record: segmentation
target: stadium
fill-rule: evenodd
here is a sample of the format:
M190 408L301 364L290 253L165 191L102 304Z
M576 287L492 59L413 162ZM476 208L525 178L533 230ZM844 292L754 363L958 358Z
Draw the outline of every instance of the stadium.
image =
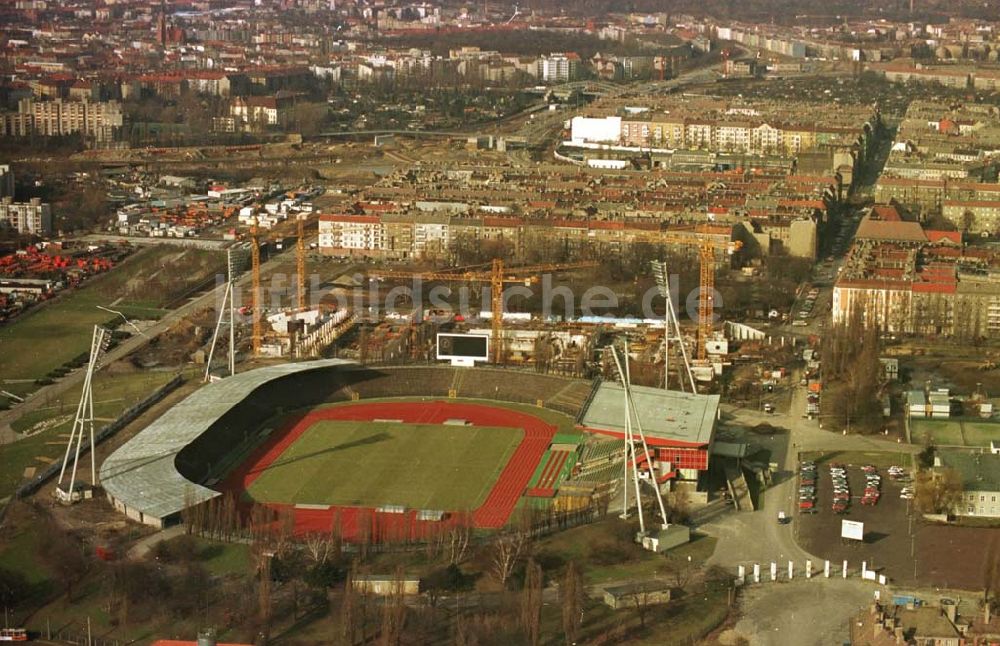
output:
M109 456L100 469L100 482L113 507L138 522L162 528L180 522L184 509L231 494L243 503L254 503L289 513L297 533L339 530L347 540L376 536L415 540L433 528L460 522L482 529L502 528L520 506L547 505L560 493L584 496L612 490L622 471L621 388L613 383L487 368L459 368L443 366L371 368L338 358L262 367L206 385L175 406ZM640 415L650 431L659 482L697 474L707 467L719 397L646 389L639 399L647 403Z

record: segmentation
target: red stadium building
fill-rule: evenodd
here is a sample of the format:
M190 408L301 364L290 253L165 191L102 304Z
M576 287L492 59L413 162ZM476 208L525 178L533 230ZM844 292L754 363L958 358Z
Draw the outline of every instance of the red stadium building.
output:
M639 420L654 462L653 469L659 482L682 481L698 482L701 472L708 470L709 456L714 440L720 399L718 395L702 395L633 385L632 393ZM614 382L605 382L600 385L581 416L582 428L591 432L624 438L625 430L625 398L622 386ZM638 429L632 428L637 435Z

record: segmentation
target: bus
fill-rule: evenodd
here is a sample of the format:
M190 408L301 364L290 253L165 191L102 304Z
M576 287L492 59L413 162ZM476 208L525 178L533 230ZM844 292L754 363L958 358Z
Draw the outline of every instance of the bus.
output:
M0 628L0 642L28 642L28 637L27 630L22 628Z

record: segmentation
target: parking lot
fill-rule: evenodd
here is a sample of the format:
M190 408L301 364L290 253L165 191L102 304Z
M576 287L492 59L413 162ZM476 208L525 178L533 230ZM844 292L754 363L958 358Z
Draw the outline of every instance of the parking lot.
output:
M900 498L903 485L889 477L888 469L882 468L876 470L881 479L876 501L862 464L842 464L844 479L835 481L834 477L839 471L831 472L831 462L819 462L816 467L816 496L814 510L795 515L797 540L804 549L817 556L838 563L845 559L850 560L852 569L860 569L861 561L867 561L870 567L881 570L893 581L907 584L913 581L914 574L913 561L910 557L913 547L910 536L909 501ZM864 522L864 541L860 542L841 538L841 522L845 519Z

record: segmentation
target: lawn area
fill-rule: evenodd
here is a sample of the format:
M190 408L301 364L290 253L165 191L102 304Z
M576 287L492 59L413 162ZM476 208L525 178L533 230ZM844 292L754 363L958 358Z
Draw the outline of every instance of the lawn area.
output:
M932 443L938 446L965 446L963 435L962 422L955 420L911 419L909 422L911 434L911 440L913 444L923 445L928 443Z
M616 518L602 521L569 529L543 538L536 546L536 555L547 571L559 571L564 564L574 561L581 565L585 581L592 584L597 584L628 579L663 576L677 563L686 563L690 555L692 565L701 566L715 551L716 538L694 532L691 541L664 554L657 554L643 549L632 541L632 524L626 525Z
M885 468L893 465L907 467L911 465L911 454L904 452L880 451L876 452L856 451L831 451L825 452L815 451L801 452L800 459L805 460L811 460L819 464L830 462L835 462L859 466L868 464L881 468Z
M0 568L20 573L24 576L28 583L36 587L44 586L51 578L51 572L40 560L37 553L38 536L32 530L29 524L19 526L11 535L5 535L0 553Z
M43 468L51 461L60 459L64 454L80 391L75 388L64 395L62 401L54 401L19 418L11 425L15 432L32 434L12 444L0 445L0 499L10 496L22 479L27 467ZM171 372L131 372L123 374L99 373L94 377L94 412L97 419L111 421L123 411L174 377ZM98 420L96 425L99 429L106 422Z
M93 283L111 277L112 273L96 278L88 286L62 297L58 302L37 307L0 329L0 375L8 379L33 379L42 378L50 371L88 351L93 333L93 326L107 323L114 317L110 313L97 309L97 305L108 306L113 299L104 298L94 287Z
M172 543L181 540L192 540L196 548L194 560L204 566L212 576L245 575L250 574L250 546L242 543L226 543L195 536L182 536L167 542Z
M966 445L972 447L988 447L991 441L996 441L1000 442L1000 424L995 422L981 421L961 421L962 429Z
M57 301L34 308L8 325L0 327L0 376L5 379L34 379L43 377L52 370L88 351L94 325L118 322L119 317L96 307L101 306L121 311L131 318L159 318L166 310L162 309L224 267L224 255L219 252L196 250L159 245L141 250L107 273L92 278L81 288L62 295Z
M480 506L523 437L523 430L513 428L474 427L383 422L322 421L312 425L255 480L248 491L251 498L264 502L368 506L397 505L420 509L471 510Z

